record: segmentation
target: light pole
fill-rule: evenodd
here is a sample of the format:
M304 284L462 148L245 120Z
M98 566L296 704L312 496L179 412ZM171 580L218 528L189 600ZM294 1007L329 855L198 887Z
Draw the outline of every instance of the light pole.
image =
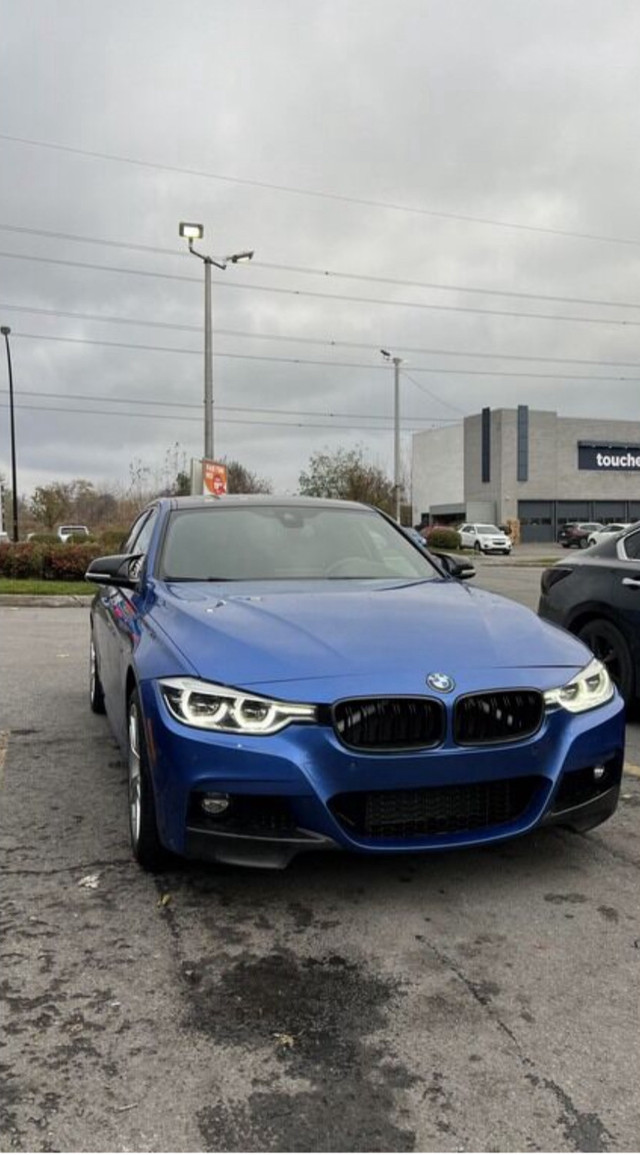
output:
M18 543L18 506L15 434L14 406L12 365L9 338L11 330L9 326L0 326L0 333L4 336L7 356L9 387L10 417L10 436L12 483L12 504L13 538L14 543Z
M211 293L211 265L224 271L229 263L234 264L249 261L253 258L254 251L247 251L233 254L219 261L194 249L194 241L202 239L204 232L203 224L179 222L179 235L188 240L189 251L203 261L205 274L204 281L204 459L214 460L213 379L213 349Z
M394 500L395 518L400 525L401 519L401 495L400 472L400 366L403 362L402 358L393 355L382 348L380 352L387 362L393 364L394 368Z

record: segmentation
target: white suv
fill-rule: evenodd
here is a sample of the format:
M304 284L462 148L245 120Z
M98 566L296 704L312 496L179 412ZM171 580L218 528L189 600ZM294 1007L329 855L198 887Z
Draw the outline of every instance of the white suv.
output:
M511 539L493 524L465 524L459 529L461 547L472 548L477 552L510 554L512 546Z
M74 535L88 537L90 536L90 529L85 525L60 525L57 530L57 536L61 542L66 543L70 537Z

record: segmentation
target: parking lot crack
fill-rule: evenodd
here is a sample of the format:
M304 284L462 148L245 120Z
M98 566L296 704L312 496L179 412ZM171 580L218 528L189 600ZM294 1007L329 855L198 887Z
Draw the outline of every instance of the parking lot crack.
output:
M514 1048L517 1058L524 1070L524 1077L534 1087L542 1087L553 1095L561 1108L561 1113L558 1121L563 1128L566 1139L573 1145L571 1149L581 1152L599 1152L617 1148L616 1141L597 1114L580 1111L569 1095L555 1080L538 1074L534 1062L524 1051L516 1035L500 1016L487 993L485 984L474 982L455 961L432 943L424 943L440 964L452 972Z

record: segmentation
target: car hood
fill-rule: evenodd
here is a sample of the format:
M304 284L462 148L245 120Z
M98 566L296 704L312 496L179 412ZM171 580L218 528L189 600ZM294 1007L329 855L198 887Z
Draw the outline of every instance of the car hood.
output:
M208 583L158 584L151 616L155 625L172 638L192 671L204 679L271 692L280 684L283 697L310 696L317 701L330 701L346 693L424 693L427 673L445 672L455 679L458 690L482 686L536 685L545 688L562 683L586 664L590 655L582 643L514 602L454 581L438 579L417 583L381 582L235 583L232 587Z

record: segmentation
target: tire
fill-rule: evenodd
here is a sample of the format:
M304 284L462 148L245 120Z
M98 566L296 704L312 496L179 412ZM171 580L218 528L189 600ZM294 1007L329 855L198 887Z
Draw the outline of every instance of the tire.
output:
M152 780L149 768L142 711L138 692L136 688L130 694L127 710L128 759L128 793L129 827L132 851L135 859L144 870L153 872L161 870L167 866L170 857L160 840L158 830Z
M89 693L90 707L93 713L102 715L106 713L103 688L99 677L96 652L92 632L90 642L89 671Z
M481 546L480 544L477 540L474 544L474 550L477 554L481 552Z
M579 628L577 634L589 647L597 658L603 662L617 687L627 706L632 702L635 695L635 681L633 660L625 638L617 627L606 619L593 619Z
M578 540L578 549L585 549L589 547L589 543L587 538L583 537Z

